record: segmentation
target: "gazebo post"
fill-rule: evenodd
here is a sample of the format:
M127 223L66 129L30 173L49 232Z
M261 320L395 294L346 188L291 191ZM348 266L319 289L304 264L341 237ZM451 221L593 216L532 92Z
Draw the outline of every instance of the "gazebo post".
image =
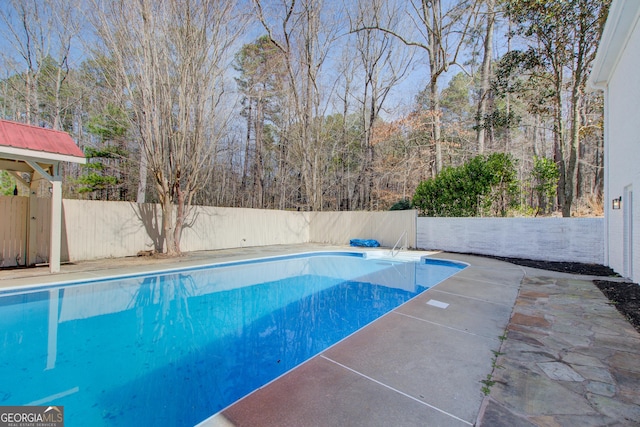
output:
M55 163L53 166L53 172L51 181L52 187L51 210L50 246L49 251L49 261L50 273L56 273L60 271L61 240L62 210L62 179L60 173L59 163Z

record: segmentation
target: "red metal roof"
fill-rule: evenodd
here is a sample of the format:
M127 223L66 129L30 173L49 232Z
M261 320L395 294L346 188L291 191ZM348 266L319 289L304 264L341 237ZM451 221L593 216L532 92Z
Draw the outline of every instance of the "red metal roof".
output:
M50 153L76 157L84 157L82 150L78 147L68 133L24 124L16 122L4 120L0 120L0 145L40 152Z

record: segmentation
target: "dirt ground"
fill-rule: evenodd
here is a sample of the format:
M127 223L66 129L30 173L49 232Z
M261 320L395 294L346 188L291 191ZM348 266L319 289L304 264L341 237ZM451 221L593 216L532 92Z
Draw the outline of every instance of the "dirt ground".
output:
M579 263L539 261L515 258L491 257L518 265L540 269L575 274L597 276L603 277L603 280L594 280L593 283L610 301L616 308L629 322L640 333L640 285L629 282L610 281L605 279L607 277L620 277L611 268L600 265Z

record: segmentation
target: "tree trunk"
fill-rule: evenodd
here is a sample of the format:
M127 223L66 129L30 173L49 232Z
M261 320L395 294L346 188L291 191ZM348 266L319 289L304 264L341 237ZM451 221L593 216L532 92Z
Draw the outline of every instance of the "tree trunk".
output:
M263 164L263 126L264 118L262 105L263 101L261 96L259 96L256 103L255 126L255 148L253 174L253 200L252 207L257 208L264 208L264 187Z
M484 44L484 51L481 72L480 94L479 99L477 113L477 148L479 154L483 154L485 149L485 143L487 131L485 118L487 109L488 97L490 85L491 63L493 49L492 48L495 17L494 14L494 0L486 0L487 8L487 23Z
M146 189L148 168L148 164L146 156L143 149L141 150L140 155L139 176L139 180L138 184L136 202L139 204L145 203L146 199Z
M574 79L573 87L571 95L571 120L572 126L571 128L569 160L566 172L565 187L565 199L562 211L563 217L571 217L571 208L573 203L578 174L579 140L580 119L579 104L579 83L580 75L576 75Z
M430 88L430 109L432 117L432 133L435 146L435 171L437 175L443 168L443 160L441 138L440 106L439 92L437 85L437 78L432 78Z
M557 196L558 200L558 205L562 212L563 217L570 217L570 204L567 208L566 193L567 177L566 172L565 151L564 147L565 141L565 137L563 113L563 101L562 92L563 74L561 69L556 68L555 73L555 78L554 115L554 160L558 167L559 175Z
M175 224L173 220L173 213L174 207L170 195L167 183L163 185L156 184L160 202L162 214L162 231L164 235L164 245L163 252L170 256L174 256L177 255L174 238L174 230Z
M248 101L249 105L247 111L247 129L245 141L245 149L242 174L241 187L240 185L242 196L241 194L241 199L244 199L246 195L247 183L249 175L250 149L251 131L253 119L252 115L252 111L253 99L249 96Z

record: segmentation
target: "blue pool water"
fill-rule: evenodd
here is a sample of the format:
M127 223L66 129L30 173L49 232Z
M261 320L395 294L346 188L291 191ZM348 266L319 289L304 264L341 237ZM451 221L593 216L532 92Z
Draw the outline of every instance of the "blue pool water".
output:
M445 261L397 262L369 259L354 253L320 253L131 277L46 287L24 291L0 291L0 405L64 405L66 426L144 425L194 425L320 352L425 290L459 271L464 265Z

